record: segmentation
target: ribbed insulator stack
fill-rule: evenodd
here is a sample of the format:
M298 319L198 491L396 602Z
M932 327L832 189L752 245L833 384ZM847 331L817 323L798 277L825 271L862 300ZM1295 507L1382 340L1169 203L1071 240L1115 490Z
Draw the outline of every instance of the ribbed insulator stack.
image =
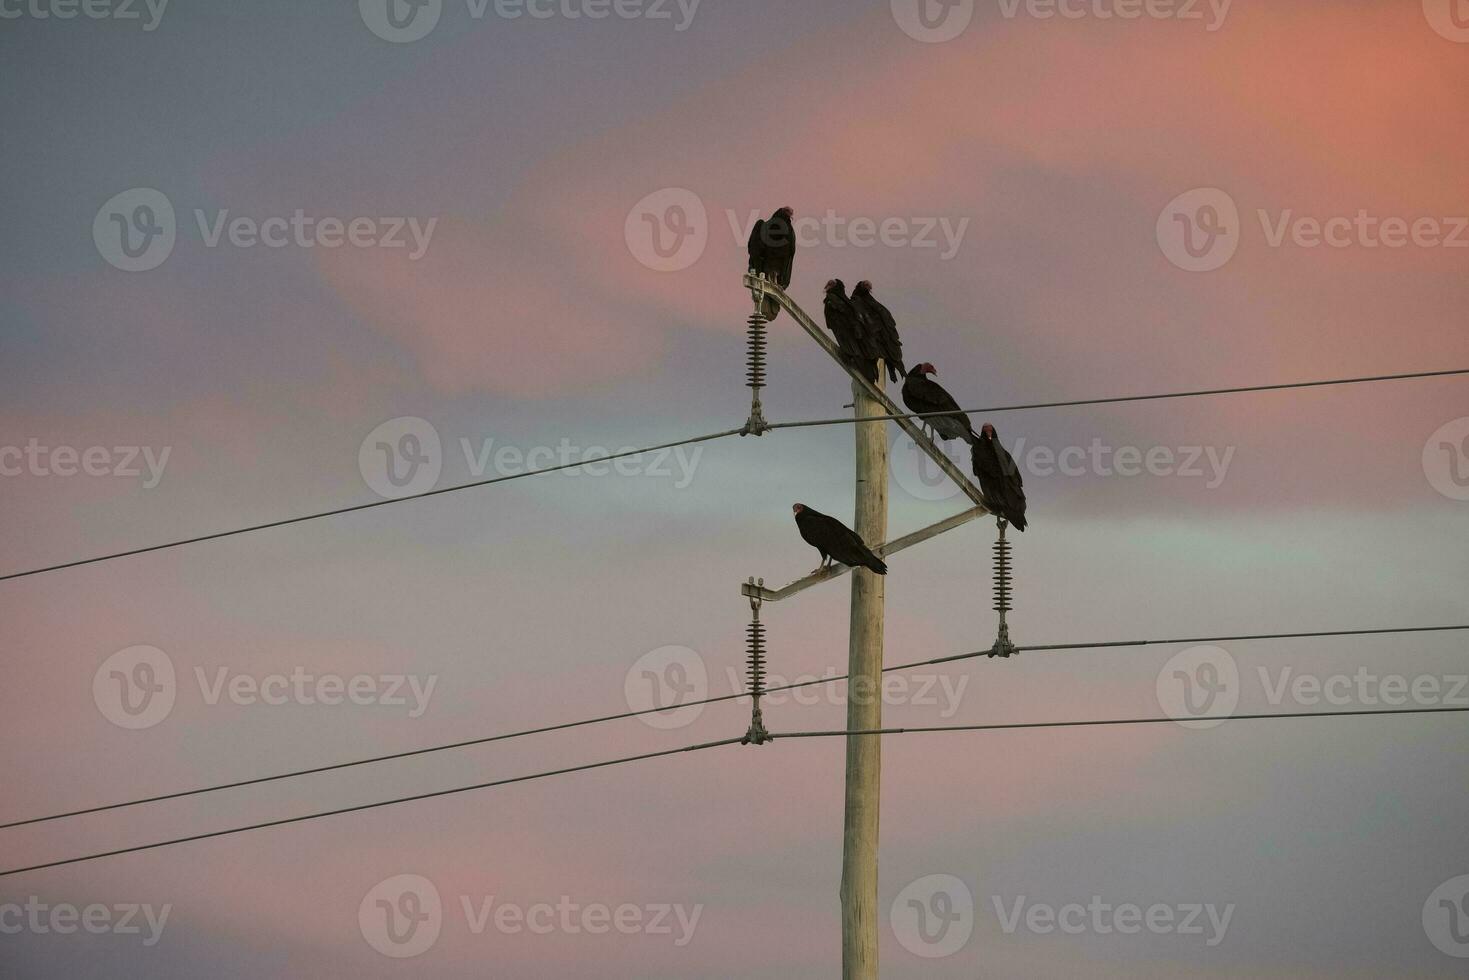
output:
M767 328L768 321L763 312L757 309L747 320L747 386L757 390L765 386L766 374Z
M994 588L995 610L1003 614L1011 610L1010 600L1012 595L1011 550L1010 542L1002 536L993 545L995 566L994 575Z
M765 627L756 619L747 627L747 641L748 657L747 670L749 692L757 697L764 693L765 688L766 672L765 649Z

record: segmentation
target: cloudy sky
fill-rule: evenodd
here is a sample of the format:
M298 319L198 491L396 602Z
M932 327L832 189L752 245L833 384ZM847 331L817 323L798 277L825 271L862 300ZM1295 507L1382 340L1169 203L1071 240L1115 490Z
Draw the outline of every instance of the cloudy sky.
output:
M898 317L908 354L973 407L1469 367L1468 11L1455 0L935 1L369 0L328 4L0 0L5 259L0 280L0 575L728 429L745 421L743 239L754 214L789 204L804 221L792 296L814 313L827 278L869 279ZM625 711L664 697L730 694L742 670L746 577L789 582L816 563L789 520L792 500L851 517L852 432L827 426L735 439L1 582L0 823ZM880 921L883 977L1462 977L1469 946L1464 715L901 735L884 742ZM9 977L803 977L839 971L842 739L727 747L0 878L0 974ZM1469 579L1469 384L1447 379L986 415L1026 469L1032 526L1016 543L1015 640L1043 644L1465 623ZM915 670L889 692L884 720L906 726L1168 717L1185 679L1208 683L1234 713L1469 706L1464 634L1442 633L1022 655ZM0 870L741 735L749 706L723 703L0 831ZM990 523L982 520L893 558L887 582L887 664L973 651L991 644ZM787 681L846 670L845 579L766 607L772 675ZM852 397L843 375L785 316L773 324L766 414L777 421L841 416ZM891 530L904 534L966 506L892 430ZM764 718L775 732L841 727L843 688L770 699Z

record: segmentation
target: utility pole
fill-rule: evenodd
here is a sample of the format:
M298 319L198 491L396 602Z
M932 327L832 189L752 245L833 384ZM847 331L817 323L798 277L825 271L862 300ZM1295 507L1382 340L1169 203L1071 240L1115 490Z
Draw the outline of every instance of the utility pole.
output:
M907 418L883 389L885 365L880 359L874 384L842 354L833 340L779 285L752 272L743 277L757 308L747 323L749 352L748 382L753 391L751 416L742 434L759 436L770 428L763 416L759 393L765 382L766 320L763 303L772 297L794 322L852 378L854 418L888 416L972 501L974 508L887 543L888 442L885 421L855 422L856 480L854 529L868 546L884 558L990 512L981 491L923 430L915 419ZM841 890L843 980L878 980L878 914L877 905L881 735L847 735L842 879ZM882 682L885 579L865 568L853 568L849 636L849 687L846 731L873 731L882 728ZM847 569L832 565L773 591L752 579L740 587L756 611L751 634L752 677L763 676L752 665L763 667L763 628L758 622L758 603L779 601L844 574ZM753 713L748 743L761 744L781 735L765 731L760 715ZM1014 651L1003 626L994 654L1007 656ZM1008 611L1007 593L996 600ZM1008 590L1008 556L1005 562L1005 583Z
M881 735L848 735L846 749L843 867L841 886L843 980L878 980L878 911L877 904L881 750ZM851 591L847 730L870 731L882 728L882 679L885 589L883 576L861 568L853 570ZM885 421L855 423L856 492L854 529L871 548L884 544L887 533L888 446ZM854 380L854 413L857 418L885 414L885 406ZM884 365L879 360L877 388L882 389Z

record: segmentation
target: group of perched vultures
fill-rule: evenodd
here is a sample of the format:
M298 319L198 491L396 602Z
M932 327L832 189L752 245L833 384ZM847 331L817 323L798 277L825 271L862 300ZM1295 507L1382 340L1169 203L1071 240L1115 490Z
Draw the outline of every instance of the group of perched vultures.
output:
M943 441L962 439L971 446L971 464L988 508L1001 521L1024 531L1027 525L1022 475L1007 450L1000 444L994 426L986 422L977 433L953 396L930 376L938 374L932 362L919 363L910 370L904 366L901 338L891 311L873 295L871 281L860 281L849 296L842 280L833 278L825 285L824 320L845 362L872 383L879 383L879 362L885 365L891 383L903 378L901 394L904 405L922 424ZM821 553L823 567L834 561L886 575L887 567L854 531L836 519L797 502L793 508L801 537ZM768 219L756 221L748 242L749 270L786 289L790 286L796 247L792 208L782 206ZM765 297L761 310L769 321L775 319L780 308L773 298Z

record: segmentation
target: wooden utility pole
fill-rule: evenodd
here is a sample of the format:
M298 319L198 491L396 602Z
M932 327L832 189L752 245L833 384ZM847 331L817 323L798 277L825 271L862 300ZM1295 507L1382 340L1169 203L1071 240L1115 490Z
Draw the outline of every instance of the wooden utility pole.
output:
M844 980L878 980L878 910L877 905L881 735L848 735L846 753L844 837L841 894ZM885 578L861 567L853 571L850 614L847 730L872 731L882 727L882 684ZM856 463L855 530L870 547L882 546L887 536L888 447L885 421L855 423ZM885 406L854 380L854 412L858 418L884 414ZM884 365L879 360L877 389L882 390Z
M856 422L856 495L854 528L868 546L887 556L989 513L981 490L883 390L884 366L880 360L875 385L840 352L834 340L777 284L748 272L743 280L758 306L773 297L803 331L852 377L855 417L894 416L893 421L976 505L972 509L886 544L888 459L887 431L884 421ZM878 973L878 910L877 905L881 735L848 735L841 897L844 980L876 980ZM864 568L853 569L849 641L849 682L847 732L880 730L883 653L884 578ZM759 435L766 429L758 398L764 379L764 320L750 326L752 410L746 433ZM834 566L811 574L780 589L768 590L751 580L740 587L743 595L758 601L779 601L843 574L846 569Z

